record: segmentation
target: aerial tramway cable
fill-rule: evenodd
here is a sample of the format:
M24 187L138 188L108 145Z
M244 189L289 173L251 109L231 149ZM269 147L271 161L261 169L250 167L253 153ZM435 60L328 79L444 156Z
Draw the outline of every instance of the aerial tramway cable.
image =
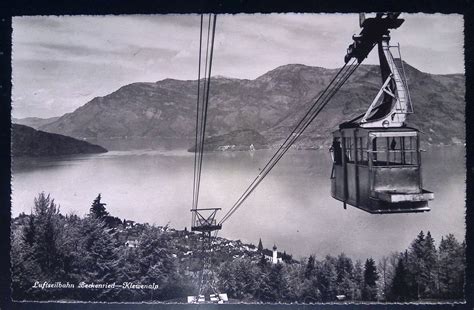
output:
M208 31L205 58L204 70L204 74L203 89L201 93L201 85L200 81L201 79L200 70L202 62L202 53L203 21L203 17L201 14L200 41L199 61L198 78L198 92L197 101L196 120L196 124L197 132L196 130L195 153L195 173L193 193L193 204L192 209L197 209L200 185L201 172L202 168L202 158L203 154L201 141L203 140L203 115L205 111L206 100L205 93L206 95L207 81L206 79L207 75L207 69L209 38L209 24L208 27Z
M197 85L198 83L197 100L196 122L195 135L195 148L197 148L198 141L199 123L199 111L200 89L201 66L202 39L203 17L201 13L200 20L200 32L199 51L198 68L198 72ZM195 209L196 189L197 162L198 154L197 149L195 149L194 156L194 165L193 188L193 192L192 209ZM193 211L192 216L192 224L195 220L195 215Z
M260 172L251 183L244 192L237 200L228 212L222 218L219 223L221 225L230 218L268 174L304 131L308 127L330 100L358 67L360 63L355 64L356 60L354 58L348 66L347 62L338 72L323 92L321 93L313 104L286 139Z
M215 289L212 284L213 275L211 266L211 259L210 255L212 244L212 231L216 227L211 227L208 222L212 222L215 215L216 209L198 209L202 167L208 108L209 101L210 87L216 23L216 14L209 14L207 29L207 36L205 57L204 64L204 70L201 68L203 64L203 40L204 18L201 13L200 26L199 59L198 72L198 88L196 104L196 122L194 168L192 210L192 220L191 231L200 231L202 235L202 247L201 252L202 264L201 273L199 279L198 295L197 302L204 291L206 283L215 293ZM214 212L207 218L201 213L214 210ZM204 76L200 75L204 71ZM203 78L203 83L200 82Z
M209 98L210 83L214 44L216 21L216 14L209 14L207 29L206 53L204 69L204 79L201 92L201 74L204 18L201 13L200 28L199 61L198 72L198 87L196 121L193 191L192 211L192 230L197 230L202 232L203 240L203 246L202 250L203 264L200 278L198 298L204 290L205 282L215 292L212 282L213 276L210 253L212 246L212 239L217 237L218 231L224 222L230 218L263 180L301 135L320 113L327 104L358 67L362 61L354 59L345 63L330 82L328 86L323 90L289 135L259 173L217 225L214 222L214 217L218 208L204 209L198 209L200 187L207 117ZM214 210L212 214L206 220L199 212L205 210ZM193 225L202 225L202 220L204 220L204 226L199 227ZM208 265L208 273L206 274L206 265Z
M200 184L203 158L204 141L205 137L207 114L208 108L210 83L212 63L214 42L216 22L216 15L214 14L211 22L212 14L209 14L206 49L206 53L204 71L204 79L201 92L201 71L203 39L203 17L201 14L200 29L199 62L198 69L198 89L197 104L196 123L195 146L194 171L192 209L197 209L199 201ZM193 212L193 223L196 215Z
M210 84L213 53L215 33L216 21L216 16L214 13L214 17L212 23L212 31L211 40L208 38L211 32L210 28L211 24L211 15L209 15L208 30L207 46L206 53L206 67L207 75L205 93L203 99L203 103L204 107L202 112L201 125L202 123L201 135L201 139L199 171L198 178L197 186L196 205L196 209L198 205L200 183L203 157L205 137L207 116L209 98ZM209 51L209 42L211 41L210 51L210 55L208 55Z

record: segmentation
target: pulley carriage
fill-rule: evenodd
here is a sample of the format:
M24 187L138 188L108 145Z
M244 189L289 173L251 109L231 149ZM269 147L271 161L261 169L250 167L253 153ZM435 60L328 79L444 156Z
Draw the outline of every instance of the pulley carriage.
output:
M192 222L191 231L196 231L204 233L210 233L213 231L220 230L222 227L222 225L217 223L216 219L216 215L217 211L222 210L219 208L202 208L198 209L191 209L192 215Z

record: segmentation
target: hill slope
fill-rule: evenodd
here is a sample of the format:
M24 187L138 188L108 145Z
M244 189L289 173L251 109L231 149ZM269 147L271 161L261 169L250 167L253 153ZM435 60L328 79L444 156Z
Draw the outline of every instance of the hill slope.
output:
M91 144L90 143L61 135L48 133L42 131L38 131L28 126L13 124L12 131L12 157L27 156L35 157L44 156L53 156L78 154L101 153L107 152L107 150L100 146Z
M154 83L135 83L125 86L106 96L95 98L73 112L66 114L54 122L40 126L41 130L80 138L99 139L146 137L159 140L163 138L184 139L193 139L195 127L197 81L186 81L167 79ZM286 137L304 112L334 76L338 70L292 64L279 67L253 80L222 78L212 78L208 116L208 136L225 134L240 129L254 130L262 134L270 144L275 143ZM446 75L433 75L421 72L406 64L405 67L416 114L409 116L408 123L418 128L426 134L423 139L431 144L443 144L462 143L464 139L464 98L465 80L462 74ZM299 143L308 147L328 143L331 131L337 128L338 124L365 112L381 85L378 66L362 65L346 83L323 111L321 115L301 138Z
M12 118L12 123L23 125L31 127L35 129L37 129L42 126L46 125L55 121L59 119L59 117L44 118L34 117L25 117L27 118L22 118L16 119L18 118Z

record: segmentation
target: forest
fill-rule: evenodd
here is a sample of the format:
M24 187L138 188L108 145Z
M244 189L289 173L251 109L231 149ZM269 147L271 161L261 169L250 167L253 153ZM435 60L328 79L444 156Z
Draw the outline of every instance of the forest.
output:
M40 192L33 202L31 214L21 214L12 220L11 231L12 295L13 300L97 301L134 302L186 302L186 296L197 294L202 266L201 236L186 230L177 230L169 227L135 223L109 215L100 193L89 208L89 213L82 217L72 214L62 215L59 206L50 195ZM300 303L331 302L361 302L460 301L464 299L465 257L465 241L459 241L450 233L436 242L429 232L420 232L403 252L388 253L377 261L370 257L363 260L354 260L343 253L336 256L328 255L320 257L310 256L296 260L284 252L283 261L275 264L264 254L270 251L262 247L222 238L215 239L212 260L215 288L221 293L227 293L231 302ZM92 288L97 284L118 284L129 283L136 285L153 285L153 289L131 289L112 285ZM75 284L75 288L53 287L45 289L36 286L34 282L49 283ZM79 288L79 283L94 284L87 288Z

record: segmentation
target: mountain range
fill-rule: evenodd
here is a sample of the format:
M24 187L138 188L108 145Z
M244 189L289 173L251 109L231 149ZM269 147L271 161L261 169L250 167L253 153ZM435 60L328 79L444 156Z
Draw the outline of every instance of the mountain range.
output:
M157 141L171 139L194 141L195 129L197 81L167 79L156 82L143 82L126 85L108 95L95 98L72 112L37 126L44 131L94 141L103 140L145 138ZM237 130L252 130L262 135L269 145L277 144L288 135L305 112L329 83L338 70L294 64L289 64L274 69L253 80L222 77L212 77L211 84L206 133L210 136L224 135ZM435 145L463 144L465 139L465 78L463 74L437 75L422 72L405 63L405 69L415 113L408 116L408 125L416 127L423 133L422 140L424 144ZM382 84L378 65L361 65L345 84L297 142L297 146L305 148L318 148L329 143L331 134L340 124L365 112Z

